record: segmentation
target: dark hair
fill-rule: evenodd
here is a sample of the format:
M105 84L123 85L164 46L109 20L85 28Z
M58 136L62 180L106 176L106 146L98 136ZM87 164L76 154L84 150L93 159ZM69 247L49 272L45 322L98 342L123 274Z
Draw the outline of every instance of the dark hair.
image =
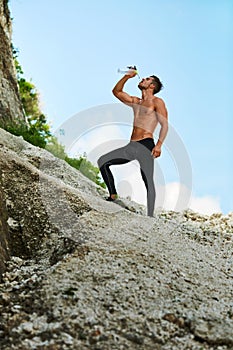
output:
M149 76L153 78L153 82L152 82L155 87L153 93L154 94L158 93L163 87L163 85L159 78L157 76L153 75Z

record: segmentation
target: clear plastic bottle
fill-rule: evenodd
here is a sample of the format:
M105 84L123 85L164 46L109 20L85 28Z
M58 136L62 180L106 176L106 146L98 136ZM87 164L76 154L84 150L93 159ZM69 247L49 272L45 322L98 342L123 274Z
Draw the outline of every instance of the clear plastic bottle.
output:
M118 68L117 72L122 74L126 74L126 75L131 73L132 72L136 72L137 76L138 74L139 79L140 79L136 66L127 66L128 69L127 70Z

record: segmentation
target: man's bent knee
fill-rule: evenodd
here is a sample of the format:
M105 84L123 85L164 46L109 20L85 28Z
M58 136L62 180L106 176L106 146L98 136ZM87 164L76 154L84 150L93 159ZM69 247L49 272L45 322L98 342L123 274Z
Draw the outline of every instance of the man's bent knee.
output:
M97 161L98 167L101 168L102 167L104 163L103 156L101 156Z

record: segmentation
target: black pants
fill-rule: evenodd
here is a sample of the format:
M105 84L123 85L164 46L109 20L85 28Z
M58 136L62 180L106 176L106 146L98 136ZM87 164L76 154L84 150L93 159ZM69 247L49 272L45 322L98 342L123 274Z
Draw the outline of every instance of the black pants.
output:
M134 160L138 160L140 167L141 175L146 187L147 193L147 212L148 216L153 216L155 201L155 188L153 179L154 167L154 159L151 153L152 150L155 145L153 138L148 138L137 141L130 141L126 146L119 148L101 156L98 160L98 165L100 169L103 179L106 184L110 194L117 194L112 173L109 166L124 164Z

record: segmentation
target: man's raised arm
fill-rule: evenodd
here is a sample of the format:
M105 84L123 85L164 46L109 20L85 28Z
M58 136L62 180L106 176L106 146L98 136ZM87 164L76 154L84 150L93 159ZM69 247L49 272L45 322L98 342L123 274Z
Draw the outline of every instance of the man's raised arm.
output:
M135 72L130 72L122 77L115 86L112 91L114 95L115 96L121 101L124 103L129 105L133 103L134 102L134 98L125 92L123 90L125 84L127 80L134 77L137 73Z

